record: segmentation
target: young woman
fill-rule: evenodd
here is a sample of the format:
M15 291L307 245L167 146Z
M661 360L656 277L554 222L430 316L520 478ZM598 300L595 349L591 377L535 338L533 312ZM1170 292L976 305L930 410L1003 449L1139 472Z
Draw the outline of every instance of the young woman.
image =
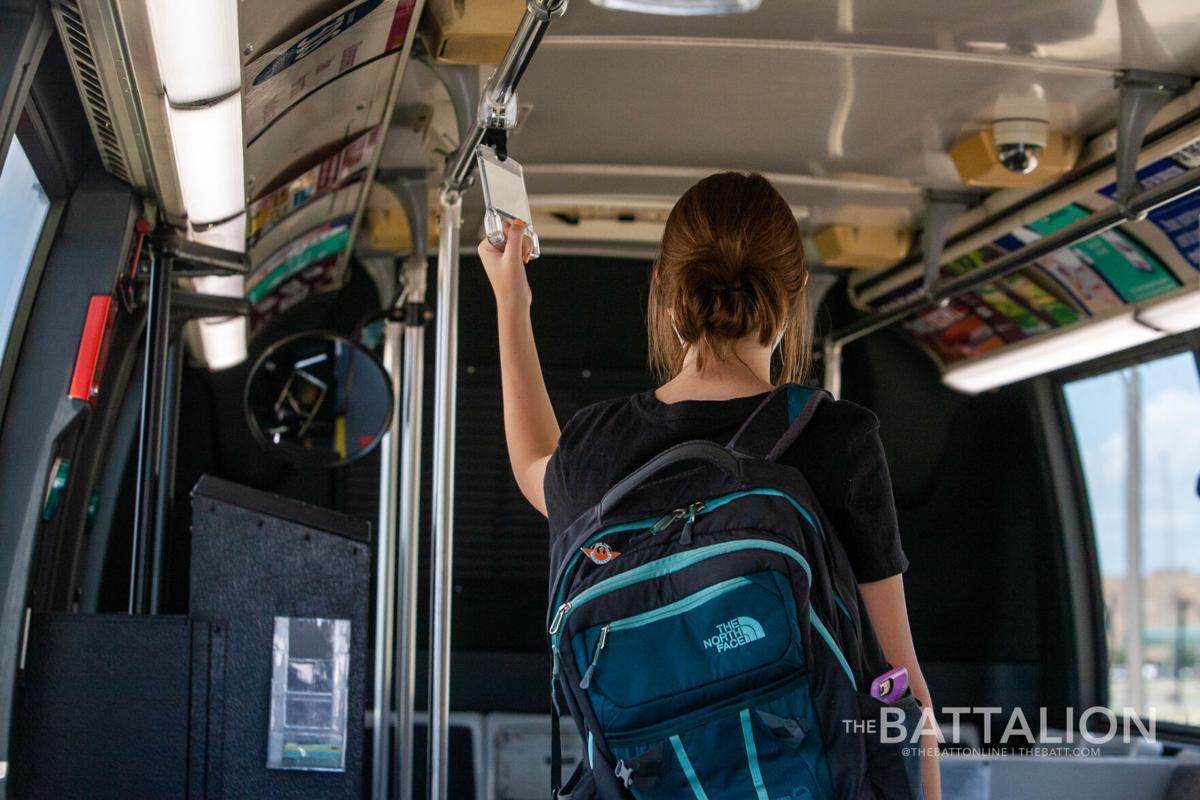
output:
M800 231L788 204L762 175L725 172L701 180L681 197L667 219L659 256L652 269L648 316L651 363L663 383L652 391L583 408L560 432L543 380L530 321L531 292L526 278L520 228L510 230L503 251L483 240L478 251L495 294L498 314L505 429L510 460L518 485L528 501L549 518L551 531L562 531L616 482L666 447L695 438L725 443L772 388L772 357L779 346L782 382L802 380L810 355L804 293L808 277ZM901 575L908 564L901 547L889 476L874 414L846 400L823 404L781 461L799 468L812 486L850 558L869 616L888 661L907 667L911 690L927 709L933 706L911 639ZM924 740L923 780L927 799L940 798L936 744L929 734Z

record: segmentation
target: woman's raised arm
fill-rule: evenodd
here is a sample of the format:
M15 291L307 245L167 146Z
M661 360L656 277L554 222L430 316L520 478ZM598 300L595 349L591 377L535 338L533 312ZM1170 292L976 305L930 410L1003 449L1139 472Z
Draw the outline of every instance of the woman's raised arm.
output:
M479 244L478 252L496 297L505 433L510 462L518 485L526 499L543 514L547 514L543 483L547 462L557 446L560 430L544 383L530 318L531 294L525 271L526 255L522 225L505 225L506 241L503 251L485 239Z

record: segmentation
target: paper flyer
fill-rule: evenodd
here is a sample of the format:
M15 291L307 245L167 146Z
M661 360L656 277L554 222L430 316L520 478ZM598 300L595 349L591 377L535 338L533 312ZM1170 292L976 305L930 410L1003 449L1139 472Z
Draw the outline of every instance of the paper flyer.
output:
M1172 290L1180 284L1159 259L1122 231L1113 229L1089 238L1067 249L1077 258L1100 275L1123 302L1134 302L1144 300ZM1089 215L1090 211L1077 204L1072 204L1028 225L1028 229L1039 235L1051 233Z
M1023 287L1028 280L1015 274L1000 281L987 284L976 290L980 299L992 313L976 311L991 323L998 333L1007 341L1015 341L1047 331L1052 326L1033 309L1013 287ZM1005 253L993 244L959 258L942 268L943 275L957 277L993 260Z
M250 143L276 119L309 94L345 73L403 46L412 17L415 0L363 0L350 4L277 47L265 52L243 68L244 138Z
M1080 312L1057 297L1025 273L1018 273L1005 278L1005 290L1014 295L1032 311L1053 328L1077 322L1082 316Z
M275 287L314 264L328 258L340 256L349 242L350 227L353 217L347 214L334 218L311 230L282 247L249 275L246 281L246 298L253 304L257 304Z
M1006 343L989 324L955 298L944 306L935 307L920 313L902 326L927 347L935 352L942 363L949 364L1002 347Z
M293 212L313 199L335 191L359 176L369 165L379 139L379 129L375 128L359 136L335 154L278 189L253 202L248 209L247 222L247 245L252 247L276 224Z
M269 292L257 303L252 306L249 329L250 333L254 334L279 315L311 296L320 292L340 287L345 270L341 259L337 256L331 256L310 266L277 286Z
M1195 192L1150 212L1146 219L1165 234L1181 257L1195 270L1200 270L1200 192ZM1178 151L1168 158L1161 159L1138 170L1137 176L1142 187L1148 187L1170 179L1192 168L1200 167L1200 141ZM1113 199L1117 193L1115 183L1102 188L1099 193Z

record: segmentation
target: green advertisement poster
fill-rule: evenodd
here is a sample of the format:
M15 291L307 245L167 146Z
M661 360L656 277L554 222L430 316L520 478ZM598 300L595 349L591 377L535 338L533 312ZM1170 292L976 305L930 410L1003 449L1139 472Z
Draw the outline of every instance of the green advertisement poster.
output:
M1108 283L1124 302L1135 302L1153 297L1178 287L1177 280L1156 257L1127 235L1118 230L1109 230L1070 247L1070 251L1095 271ZM1088 210L1076 204L1072 204L1028 225L1031 230L1043 235L1054 232L1088 215Z

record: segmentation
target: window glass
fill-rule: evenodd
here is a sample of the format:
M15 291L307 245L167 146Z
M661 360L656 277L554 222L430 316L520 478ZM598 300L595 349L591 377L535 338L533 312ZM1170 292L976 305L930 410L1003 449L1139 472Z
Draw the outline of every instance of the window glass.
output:
M1146 717L1152 710L1159 721L1200 725L1200 405L1200 379L1194 354L1182 353L1065 385L1065 392L1081 458L1095 534L1103 586L1110 668L1109 678L1110 704L1116 711L1129 707Z
M0 175L0 357L4 353L22 290L50 203L18 139L14 136Z

